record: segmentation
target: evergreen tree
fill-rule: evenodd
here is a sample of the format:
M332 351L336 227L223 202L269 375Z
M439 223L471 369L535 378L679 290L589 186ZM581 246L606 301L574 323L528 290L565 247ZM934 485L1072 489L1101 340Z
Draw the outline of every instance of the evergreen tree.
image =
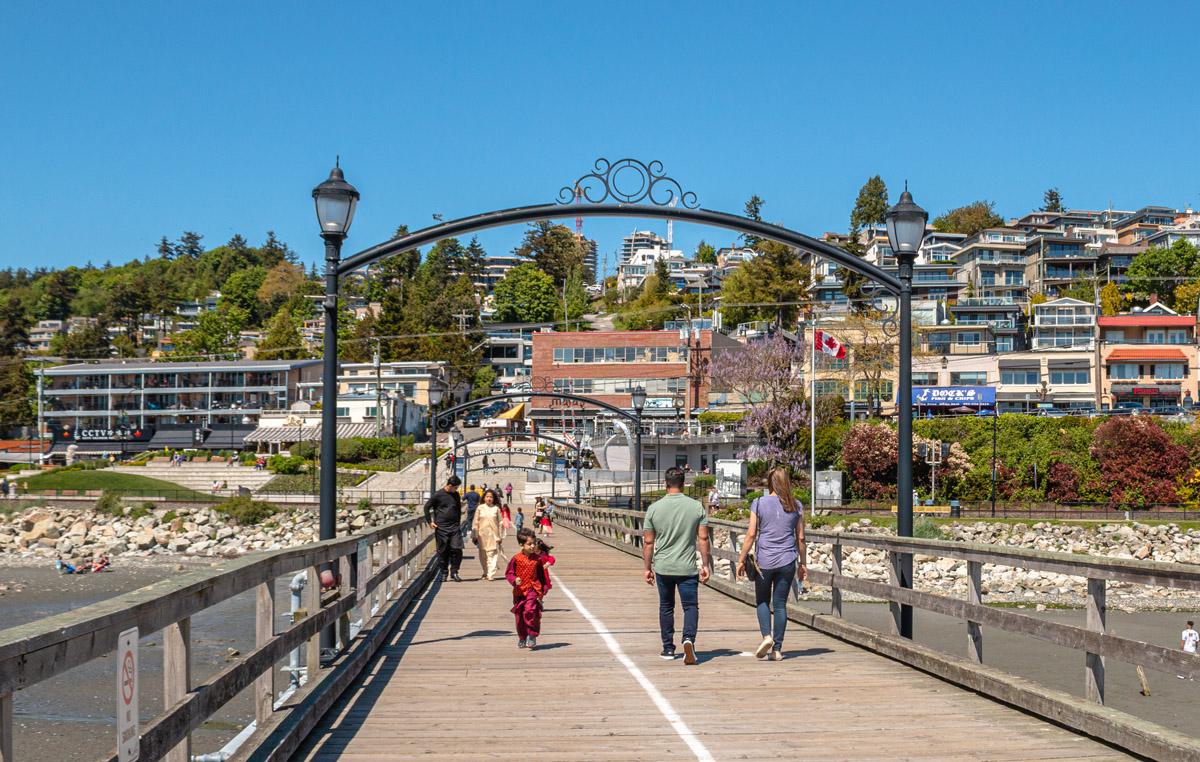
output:
M26 316L24 307L19 297L14 294L10 293L4 301L0 303L0 359L5 359L17 356L20 347L24 346L29 340L28 330L30 322Z
M268 231L267 239L259 250L260 258L263 266L269 269L278 266L282 261L291 264L295 264L297 257L295 252L290 249L287 244L277 239L274 231Z
M715 266L718 262L717 253L715 248L707 243L702 239L697 247L695 256L697 263Z
M203 252L202 242L203 236L190 231L185 231L180 238L178 243L175 247L176 256L185 256L194 259L198 259Z
M156 250L159 257L170 260L176 256L176 251L174 246L170 243L165 235L161 239Z
M723 320L729 325L756 320L770 320L780 327L792 329L797 321L798 303L805 301L806 288L811 281L811 269L802 263L797 252L787 245L771 241L763 241L760 246L762 253L734 270L722 285L721 295Z
M847 268L841 268L840 273L842 281L841 292L849 301L852 310L860 313L869 307L864 301L862 286L866 279L863 275ZM860 259L864 258L865 250L860 240L861 232L854 220L854 216L852 213L852 223L847 242L840 248Z
M296 322L289 311L285 309L281 309L270 322L267 333L257 347L255 356L267 360L287 360L302 359L307 356Z
M464 252L462 261L463 273L472 282L482 281L485 271L487 255L484 249L479 243L477 237L473 237Z
M108 323L99 319L96 323L80 327L69 333L63 332L56 335L51 343L51 350L52 354L72 359L98 359L111 357L111 343L108 336Z
M244 237L239 234L235 234L226 245L226 247L238 252L245 252L249 247L248 243Z
M1063 213L1064 209L1061 196L1057 187L1053 187L1046 190L1044 194L1044 199L1041 211Z
M36 422L35 401L35 377L22 354L0 365L0 431L7 434L12 427L21 426L28 426Z
M860 190L850 219L852 227L867 228L884 223L886 213L889 207L887 189L879 174L869 178Z
M660 296L667 296L671 291L671 282L668 267L666 261L659 257L655 262L655 273L654 292Z
M585 251L580 239L565 226L545 220L530 224L520 245L514 249L514 254L531 260L544 272L550 276L556 289L560 288L565 280L574 269L583 266Z
M752 195L750 199L744 204L744 212L746 217L753 220L762 222L761 211L762 207L766 202L756 195ZM757 248L763 240L761 237L749 234L742 234L741 238L744 245L750 248Z

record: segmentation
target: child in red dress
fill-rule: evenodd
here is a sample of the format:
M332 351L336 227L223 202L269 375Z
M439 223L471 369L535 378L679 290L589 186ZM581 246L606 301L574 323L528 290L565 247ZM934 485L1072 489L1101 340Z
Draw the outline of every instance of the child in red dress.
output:
M534 533L528 529L522 529L516 535L522 551L512 557L507 567L505 576L513 587L513 606L511 610L515 617L519 648L534 648L540 631L543 597L550 587L549 575Z

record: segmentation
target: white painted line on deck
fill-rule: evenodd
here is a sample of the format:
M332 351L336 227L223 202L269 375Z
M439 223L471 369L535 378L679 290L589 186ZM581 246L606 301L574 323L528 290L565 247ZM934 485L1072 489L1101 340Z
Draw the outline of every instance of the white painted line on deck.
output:
M602 621L595 617L567 587L557 574L552 573L553 578L558 586L572 602L581 615L585 617L604 641L609 649L638 682L676 732L689 747L700 762L715 762L713 756L693 733L667 700L624 652Z

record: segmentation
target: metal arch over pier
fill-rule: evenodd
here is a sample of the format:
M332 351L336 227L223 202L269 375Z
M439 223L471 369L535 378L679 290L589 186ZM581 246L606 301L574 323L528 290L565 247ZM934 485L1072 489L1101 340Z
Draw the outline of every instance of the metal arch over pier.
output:
M457 453L460 448L464 451L463 460L490 455L511 454L511 450L506 449L479 453L470 453L466 445L478 442L504 439L514 435L510 433L497 433L479 437L468 442L464 440L456 443L454 447L457 458ZM563 439L540 433L522 433L516 435L525 438L549 441L575 451L577 459L582 451L581 445L571 443ZM553 463L550 469L545 469L533 467L494 466L481 470L496 472L504 470L516 470L541 473L547 473L551 475L551 498L554 498L554 479L556 472ZM576 474L574 495L576 502L581 499L581 470L577 469ZM468 472L464 466L464 474Z
M787 228L732 214L700 208L697 195L666 174L661 162L623 159L614 162L602 158L595 161L592 170L559 190L557 202L498 210L446 222L383 242L342 259L341 247L359 195L337 167L314 193L320 218L322 198L341 199L346 216L321 232L326 244L323 400L337 399L337 310L341 278L387 257L453 237L503 226L567 217L635 217L689 222L753 235L804 250L865 277L864 293L875 295L881 290L897 297L896 309L882 321L885 331L900 338L898 400L911 398L911 297L915 251L897 251L898 277L835 246ZM911 406L899 407L898 468L897 478L898 510L897 532L903 536L912 536L912 433ZM320 537L331 540L335 535L337 494L335 441L323 440L320 491ZM912 556L903 554L897 570L902 587L912 588ZM326 431L336 428L336 405L325 405L321 418ZM912 609L906 604L902 606L901 633L912 637ZM906 188L899 204L889 212L889 235L892 227L891 214L902 207L925 213L913 204ZM639 425L635 493L640 508L641 474ZM436 491L436 456L431 471L431 494ZM436 418L430 434L436 443ZM601 405L624 415L629 415L608 405Z

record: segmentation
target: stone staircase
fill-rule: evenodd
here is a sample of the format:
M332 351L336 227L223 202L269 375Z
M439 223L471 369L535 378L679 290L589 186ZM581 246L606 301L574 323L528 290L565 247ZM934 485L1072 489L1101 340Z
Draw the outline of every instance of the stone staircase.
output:
M203 492L210 492L214 481L226 482L226 488L222 494L234 493L240 487L256 490L271 480L275 475L269 471L259 471L251 466L231 465L224 463L198 463L189 461L176 466L163 462L151 462L143 466L117 466L111 469L114 472L140 475L173 483L185 488Z

